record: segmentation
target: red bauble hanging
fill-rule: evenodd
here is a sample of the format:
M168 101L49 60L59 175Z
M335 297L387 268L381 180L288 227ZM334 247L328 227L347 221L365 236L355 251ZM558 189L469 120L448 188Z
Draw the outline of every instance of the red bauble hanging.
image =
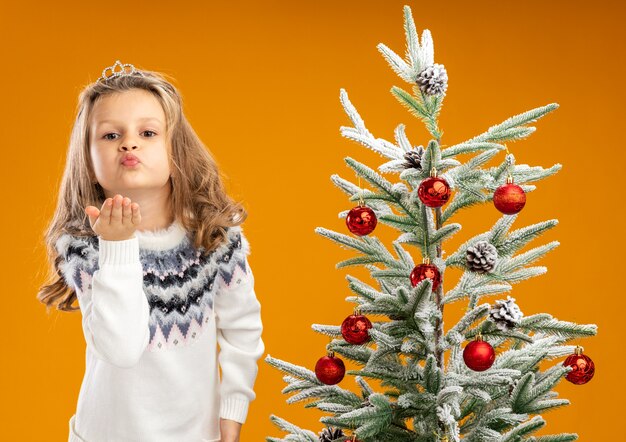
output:
M493 202L496 208L501 212L508 215L512 215L520 212L526 204L526 195L523 189L518 185L513 183L512 175L509 175L507 179L507 183L499 187L494 193L493 198Z
M339 358L334 356L334 352L329 351L327 355L320 358L317 362L315 368L316 377L323 383L329 385L333 385L339 383L343 378L345 374L345 366L343 361Z
M341 332L343 337L348 343L358 345L365 343L370 339L368 330L373 327L370 321L366 316L360 314L360 313L357 309L353 314L345 318L341 326Z
M414 288L421 281L426 278L430 278L432 281L432 291L437 290L441 281L440 273L438 269L435 265L431 264L429 258L424 259L425 262L416 266L412 271L410 275L411 283Z
M354 234L361 236L367 235L373 231L377 224L377 218L375 212L370 208L361 204L360 205L351 209L346 217L346 224L349 230Z
M587 383L593 378L595 370L595 366L591 358L583 354L583 349L581 346L577 346L574 354L567 357L563 364L565 366L570 366L574 368L566 375L566 379L574 384L579 385Z
M437 170L433 167L431 171L431 176L421 182L417 192L419 198L423 204L429 207L436 208L443 206L449 199L451 192L449 185L445 179L437 177Z
M481 334L479 333L475 340L466 345L463 352L463 358L467 366L474 371L484 371L491 367L495 360L495 352L492 346L488 342L484 341Z

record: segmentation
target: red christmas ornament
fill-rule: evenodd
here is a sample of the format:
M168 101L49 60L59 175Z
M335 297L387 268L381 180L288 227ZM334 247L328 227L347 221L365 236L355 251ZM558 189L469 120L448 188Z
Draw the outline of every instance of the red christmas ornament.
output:
M526 202L526 195L523 189L519 186L513 183L513 178L509 175L507 179L507 184L501 186L494 192L493 201L496 208L501 212L508 215L516 214L522 210Z
M443 206L448 200L451 192L449 185L445 179L436 176L436 170L433 166L430 177L422 181L418 189L418 197L424 205L435 208Z
M441 281L441 277L438 268L434 265L430 264L428 258L425 259L426 262L418 265L413 269L410 275L410 279L413 286L414 287L421 281L426 278L429 278L433 281L432 286L432 291L437 290Z
M343 361L339 358L334 356L334 352L329 351L327 355L320 358L317 362L315 368L316 377L325 384L332 385L339 383L343 378L345 374L345 366Z
M355 310L354 314L345 318L341 326L341 332L343 337L348 343L358 345L365 343L370 339L368 329L372 328L372 325L370 321L366 316L359 314L359 312Z
M581 346L577 346L574 354L567 357L563 364L565 366L570 366L574 368L566 375L566 379L574 384L579 385L587 383L593 378L595 370L595 366L591 358L583 354L583 349Z
M346 224L349 230L354 234L361 236L367 235L373 231L377 224L377 218L375 212L367 206L360 205L351 209L346 217Z
M491 367L495 359L495 352L492 346L488 342L484 341L480 333L479 333L475 340L466 345L464 349L463 356L466 365L471 369L475 371L484 371Z

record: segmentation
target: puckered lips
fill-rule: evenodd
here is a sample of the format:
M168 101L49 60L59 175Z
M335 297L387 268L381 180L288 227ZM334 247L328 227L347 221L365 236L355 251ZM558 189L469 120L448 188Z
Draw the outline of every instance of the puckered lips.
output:
M140 162L139 158L132 154L127 154L122 158L121 163L122 165L131 167L136 165L140 163Z

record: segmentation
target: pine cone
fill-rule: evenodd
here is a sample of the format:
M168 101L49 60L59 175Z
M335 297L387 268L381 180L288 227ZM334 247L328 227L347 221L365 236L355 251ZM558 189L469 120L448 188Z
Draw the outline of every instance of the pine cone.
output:
M319 441L322 442L329 442L337 440L340 440L338 439L344 436L344 435L341 429L337 428L333 429L332 427L325 427L327 428L323 429L319 436Z
M422 92L426 93L428 95L444 94L447 89L447 82L448 80L447 73L443 65L435 63L421 71L416 78L416 82L419 86Z
M498 257L497 250L493 245L486 241L478 241L477 243L467 249L466 258L468 267L472 270L481 273L491 272L495 266Z
M424 148L422 146L418 146L417 148L408 152L404 153L404 159L407 161L403 165L405 169L414 168L420 170L422 169L421 164L421 159L424 152Z
M507 300L497 300L494 306L490 310L490 319L494 322L499 329L506 331L518 326L523 316L523 314L518 306L515 302L515 298L507 296Z

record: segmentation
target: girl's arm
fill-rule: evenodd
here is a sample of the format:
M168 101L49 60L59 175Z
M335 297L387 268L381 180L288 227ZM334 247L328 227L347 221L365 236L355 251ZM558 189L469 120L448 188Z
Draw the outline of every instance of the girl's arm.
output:
M242 424L238 422L232 420L220 418L220 442L240 442L240 435Z
M232 275L230 282L222 285L214 297L214 307L216 315L217 337L220 348L218 360L222 370L222 377L220 387L220 418L244 424L247 416L249 403L257 397L253 389L258 370L257 362L263 354L265 349L261 336L263 328L260 313L260 304L256 297L254 286L254 277L246 256L249 252L249 245L241 230L236 230L240 233L231 239L232 256L228 260L227 273Z
M149 305L143 289L143 270L139 257L139 245L136 236L127 240L109 241L98 237L99 244L98 259L99 268L91 276L83 267L82 254L71 256L62 268L67 283L75 289L82 315L82 326L87 347L99 358L121 368L129 368L137 364L148 344L149 338Z

